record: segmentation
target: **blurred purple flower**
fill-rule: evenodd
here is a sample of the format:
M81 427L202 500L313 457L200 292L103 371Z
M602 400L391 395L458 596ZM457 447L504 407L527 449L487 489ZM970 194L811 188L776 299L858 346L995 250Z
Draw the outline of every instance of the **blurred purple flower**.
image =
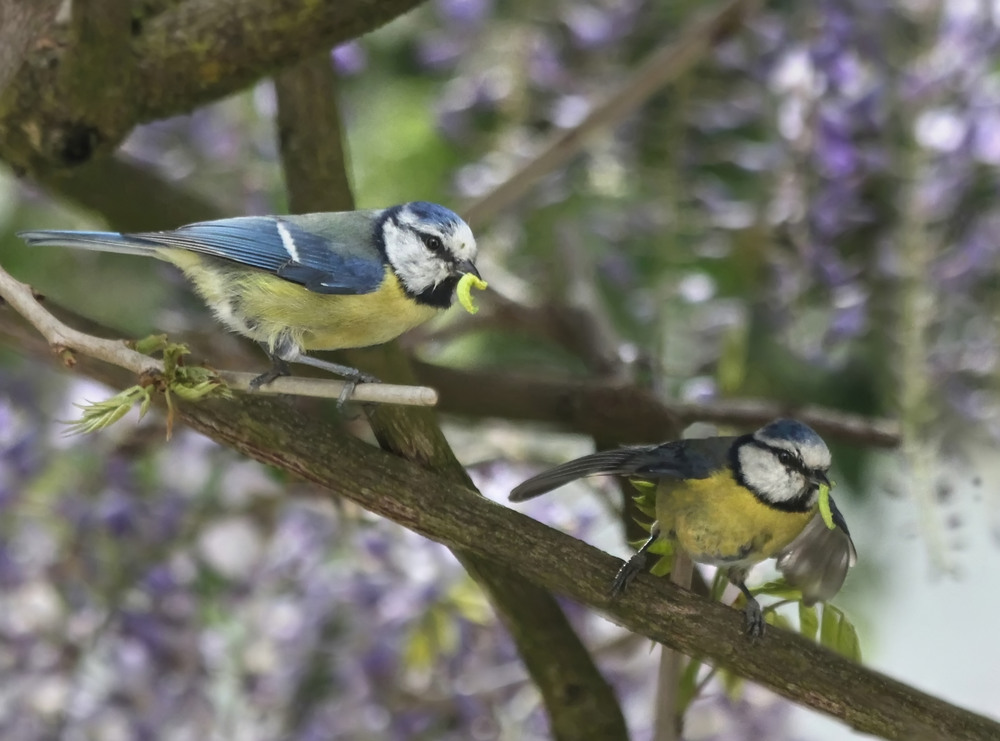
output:
M529 53L528 64L528 74L533 86L541 90L555 90L561 88L572 75L564 64L559 54L558 47L550 37L544 34L539 34L534 37Z
M563 12L563 20L570 32L573 41L578 48L589 51L594 51L605 48L624 39L635 29L641 3L632 0L626 1L621 0L606 7L583 3L577 3L570 6Z
M828 110L820 114L816 143L817 162L821 174L832 179L847 178L856 172L859 166L858 145L852 139L849 122L844 115L838 115L835 111Z
M136 532L137 527L137 513L134 499L115 489L106 493L101 499L97 506L97 517L113 536L119 537Z
M135 610L121 610L118 614L119 629L122 636L127 639L132 639L147 650L156 661L161 661L175 658L177 643L174 635L175 631L161 616L151 612L143 612Z
M450 24L457 26L466 31L480 27L493 12L493 0L436 0L435 6L440 17Z
M468 50L469 46L467 37L453 35L442 31L436 32L431 31L424 35L417 44L416 53L418 63L425 69L437 72L446 72L452 70Z
M159 598L163 597L177 589L179 585L176 579L167 565L163 564L153 564L141 579L141 583L145 590L154 598Z
M348 77L360 74L368 67L368 56L362 44L356 40L352 40L337 46L331 53L331 58L336 69L341 75Z

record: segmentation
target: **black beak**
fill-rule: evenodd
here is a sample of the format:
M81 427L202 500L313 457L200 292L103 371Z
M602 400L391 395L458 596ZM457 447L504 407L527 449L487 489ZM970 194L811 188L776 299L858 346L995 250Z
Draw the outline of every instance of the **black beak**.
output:
M818 486L820 485L824 485L829 489L831 486L830 482L825 472L819 471L812 471L809 475L809 480L814 484Z
M455 272L459 274L471 273L473 275L477 278L482 279L474 263L469 260L465 260L458 263L455 267Z

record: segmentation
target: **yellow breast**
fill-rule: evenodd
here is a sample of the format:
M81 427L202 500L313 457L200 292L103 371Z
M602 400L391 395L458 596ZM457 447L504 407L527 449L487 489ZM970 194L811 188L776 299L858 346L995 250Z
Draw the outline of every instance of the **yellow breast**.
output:
M724 470L707 479L680 481L663 479L657 488L656 515L664 536L674 541L696 561L716 565L752 564L772 557L798 535L812 517L813 512L797 513L785 512L766 505L735 481L729 472Z
M280 334L287 331L303 350L332 350L372 346L387 342L436 315L440 310L416 302L405 293L396 277L389 271L379 288L372 293L356 295L320 294L266 272L232 264L221 265L185 251L171 250L163 256L180 267L221 321L237 332L273 348Z

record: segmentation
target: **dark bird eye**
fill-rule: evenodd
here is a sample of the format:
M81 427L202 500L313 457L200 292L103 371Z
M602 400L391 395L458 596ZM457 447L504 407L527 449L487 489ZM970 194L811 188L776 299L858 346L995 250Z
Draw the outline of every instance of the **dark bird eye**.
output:
M783 465L787 466L791 466L794 462L794 458L790 452L783 450L778 450L776 454L778 459Z
M421 234L421 237L426 247L431 251L439 255L445 255L445 250L444 245L441 239L437 235Z

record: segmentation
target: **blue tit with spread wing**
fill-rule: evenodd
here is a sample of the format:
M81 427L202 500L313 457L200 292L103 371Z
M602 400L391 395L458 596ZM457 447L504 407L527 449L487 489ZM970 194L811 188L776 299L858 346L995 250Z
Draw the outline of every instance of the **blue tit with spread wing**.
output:
M289 373L287 362L309 364L357 382L378 380L354 368L313 358L306 351L356 348L382 344L437 315L452 304L459 281L466 272L480 277L474 263L478 249L471 228L457 214L438 204L417 201L381 209L280 216L248 216L194 223L171 231L122 234L112 232L35 230L18 233L31 245L51 245L155 257L178 266L224 326L261 344L272 361L271 369L253 380L253 389Z
M819 487L829 485L830 450L820 436L807 425L792 419L776 419L749 435L679 440L652 446L637 446L599 452L559 465L525 481L512 490L510 500L517 502L538 496L576 479L597 474L615 475L655 483L655 519L648 539L618 573L612 585L612 595L619 595L646 565L647 551L658 538L665 538L697 562L725 569L729 580L746 596L745 629L752 637L762 634L764 623L760 605L744 583L750 567L772 557L787 581L802 592L806 604L831 599L840 589L857 556L846 522L831 498L834 529L827 528L819 511Z

